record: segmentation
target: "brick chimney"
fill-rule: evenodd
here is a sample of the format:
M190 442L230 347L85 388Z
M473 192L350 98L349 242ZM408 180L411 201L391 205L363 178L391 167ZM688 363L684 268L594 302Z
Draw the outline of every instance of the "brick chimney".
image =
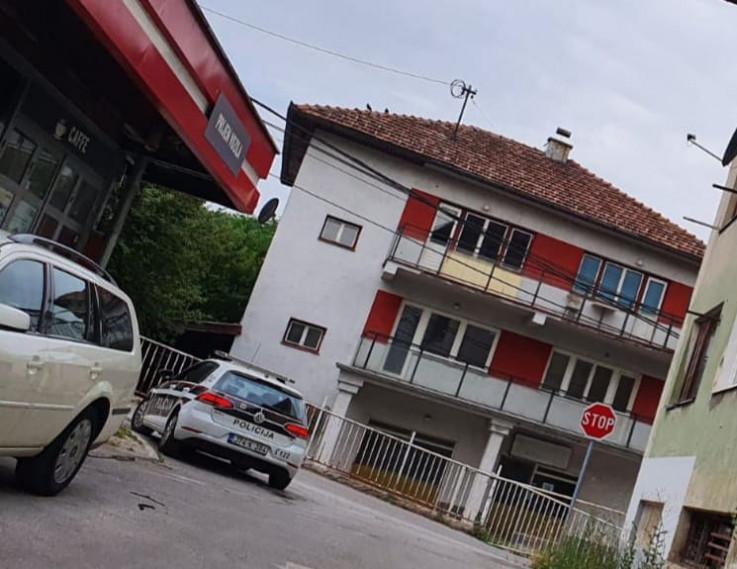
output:
M546 155L551 159L565 163L573 147L570 143L571 132L558 126L556 133L557 137L553 136L548 138L545 148Z

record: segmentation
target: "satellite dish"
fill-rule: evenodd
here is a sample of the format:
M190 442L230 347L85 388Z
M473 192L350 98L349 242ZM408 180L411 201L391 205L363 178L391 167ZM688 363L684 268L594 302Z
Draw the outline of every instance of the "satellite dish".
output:
M737 130L735 130L727 146L722 159L722 165L727 166L737 155Z
M258 215L258 222L261 224L265 224L274 217L279 204L279 198L272 198L262 207Z

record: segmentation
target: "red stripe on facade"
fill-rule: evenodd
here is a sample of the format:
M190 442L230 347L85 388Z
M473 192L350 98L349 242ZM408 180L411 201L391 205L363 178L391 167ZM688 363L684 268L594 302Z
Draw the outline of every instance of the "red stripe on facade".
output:
M499 339L489 371L490 375L504 379L510 379L516 382L532 387L538 387L542 381L552 349L552 345L507 331L501 331Z
M680 325L685 318L690 302L693 291L693 288L677 282L669 282L662 305L661 311L664 315L663 320L668 320L668 316L676 318L676 324Z
M439 198L418 190L413 190L405 205L399 224L399 230L405 235L412 238L424 241L431 231L435 218L437 208L440 202Z
M664 383L662 380L643 375L632 410L632 414L642 421L651 424L654 420L662 393Z
M537 234L533 240L528 258L523 271L526 276L536 280L541 280L545 283L566 290L571 290L584 253L583 249L543 234Z
M385 343L390 336L402 302L402 297L380 290L377 293L366 321L363 333L364 337L375 337L380 343Z
M108 2L101 0L67 0L70 4L127 72L152 101L162 115L204 166L223 188L233 203L239 210L249 213L255 209L260 194L242 170L235 177L204 136L208 119L196 105L169 66L122 2Z

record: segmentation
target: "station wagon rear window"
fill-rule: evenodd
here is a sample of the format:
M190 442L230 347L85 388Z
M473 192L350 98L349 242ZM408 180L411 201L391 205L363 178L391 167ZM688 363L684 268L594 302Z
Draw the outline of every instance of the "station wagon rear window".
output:
M231 371L227 371L215 384L214 389L223 393L301 421L305 420L305 412L304 401L300 398L296 397L274 385L255 378Z

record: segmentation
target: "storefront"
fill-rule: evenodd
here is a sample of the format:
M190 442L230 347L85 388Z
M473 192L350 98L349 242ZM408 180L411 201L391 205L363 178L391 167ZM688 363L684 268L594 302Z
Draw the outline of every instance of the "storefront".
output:
M100 259L110 252L133 197L141 183L154 184L183 192L244 212L252 213L258 200L257 182L267 175L277 150L196 3L185 0L48 0L44 2L0 1L0 230L11 232L33 232L87 252Z

